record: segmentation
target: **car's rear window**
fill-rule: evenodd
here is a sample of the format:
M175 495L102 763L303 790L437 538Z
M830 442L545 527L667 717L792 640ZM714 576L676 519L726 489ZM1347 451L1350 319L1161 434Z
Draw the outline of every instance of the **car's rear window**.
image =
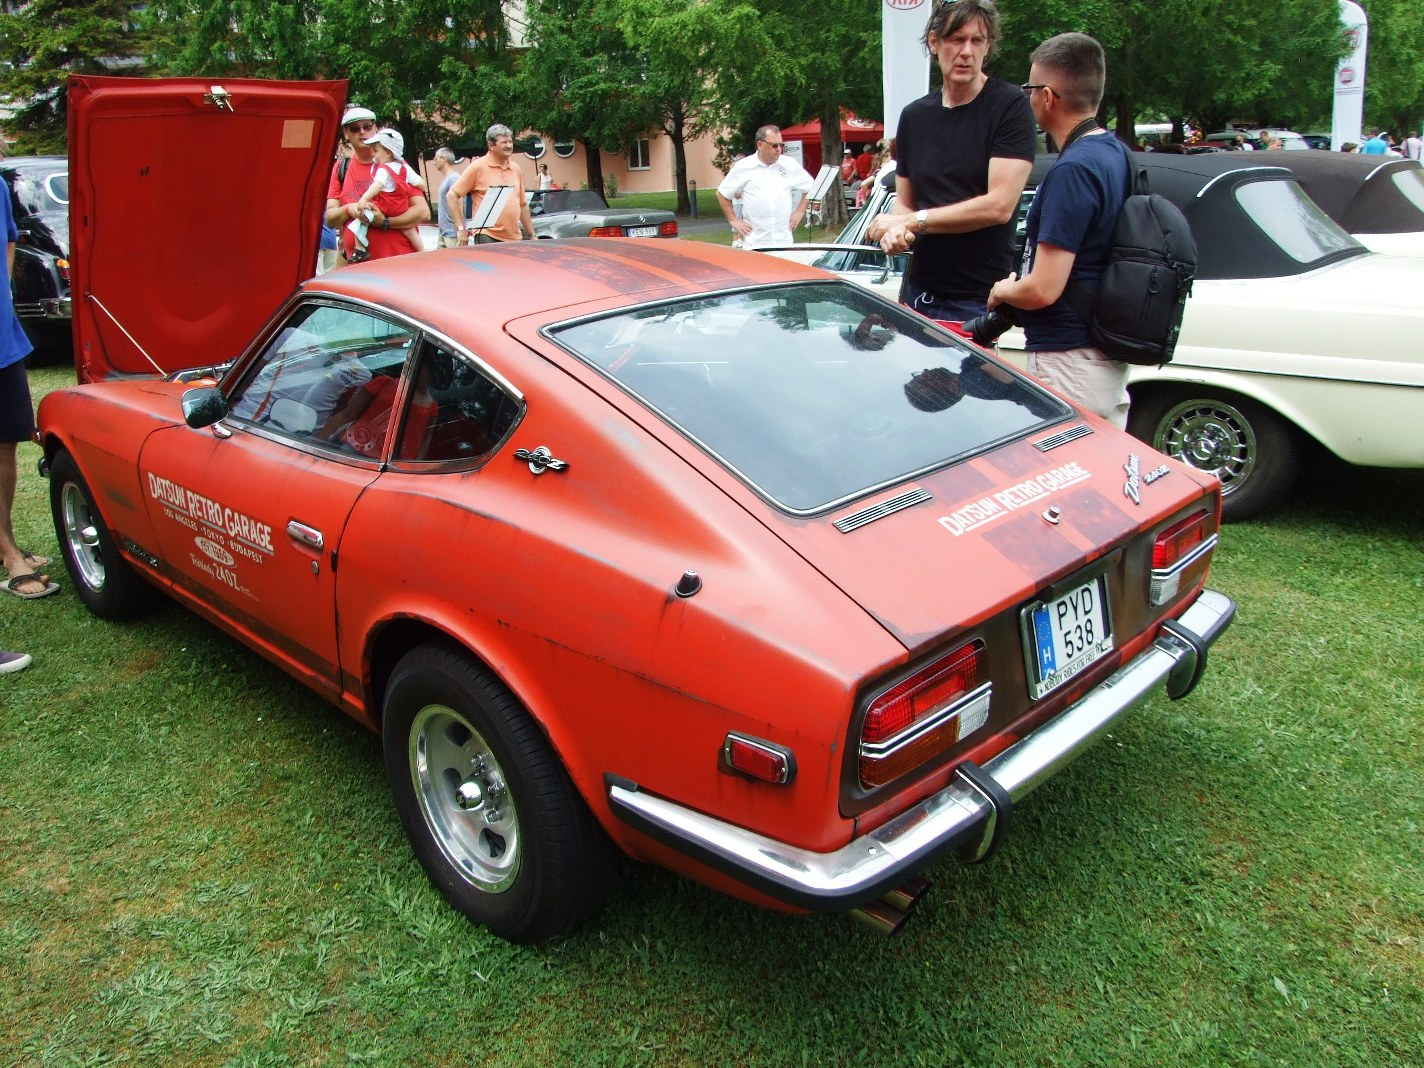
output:
M752 290L659 305L553 328L548 332L560 344L614 380L695 441L771 502L796 513L816 512L977 453L1072 411L1035 385L938 330L922 318L852 286L836 283L810 283Z
M1254 181L1240 184L1234 191L1237 202L1271 242L1301 267L1310 268L1350 253L1363 251L1363 246L1331 220L1293 181Z

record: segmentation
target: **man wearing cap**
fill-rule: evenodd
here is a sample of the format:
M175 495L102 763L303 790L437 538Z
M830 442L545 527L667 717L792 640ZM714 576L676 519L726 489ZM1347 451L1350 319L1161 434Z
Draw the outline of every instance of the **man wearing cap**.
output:
M348 107L342 119L343 135L352 156L336 160L332 170L324 219L329 226L343 227L350 217L345 205L358 202L375 176L378 165L372 148L363 142L378 132L374 113L365 107ZM409 209L391 218L376 209L368 234L370 259L383 258L413 252L412 243L399 230L415 226L430 219L429 205L423 196L412 197ZM354 249L355 235L343 228L341 234L343 256L349 256Z
M441 248L458 247L455 222L446 198L449 191L461 173L454 165L460 161L451 149L442 145L434 152L434 164L441 178L436 199L437 218L439 233L439 244ZM463 209L468 216L470 208L468 196Z
M475 241L515 241L534 236L532 216L525 194L522 172L512 161L514 151L512 130L507 126L497 123L487 129L487 154L471 162L446 193L445 201L455 226L457 244L464 245L470 233L469 225L472 218L478 218L486 195L493 187L508 186L512 190L498 218L491 221L474 235ZM473 205L470 215L466 216L464 200L467 194L473 194Z

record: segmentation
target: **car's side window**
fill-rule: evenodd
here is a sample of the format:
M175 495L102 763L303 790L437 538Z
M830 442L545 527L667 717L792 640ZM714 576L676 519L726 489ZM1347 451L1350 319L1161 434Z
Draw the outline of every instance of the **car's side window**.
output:
M395 459L408 463L438 463L481 460L498 446L518 418L520 404L468 358L432 340L422 348L411 394L411 400Z
M361 309L313 302L296 310L229 397L230 415L276 433L333 446L367 457L380 458L389 424L389 413L402 368L415 336L414 332Z

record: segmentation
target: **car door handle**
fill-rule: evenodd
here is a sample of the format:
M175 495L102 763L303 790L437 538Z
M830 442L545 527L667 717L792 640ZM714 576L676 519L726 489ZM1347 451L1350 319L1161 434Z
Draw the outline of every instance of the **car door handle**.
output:
M288 522L286 530L289 537L318 551L324 549L324 537L321 531L293 520Z

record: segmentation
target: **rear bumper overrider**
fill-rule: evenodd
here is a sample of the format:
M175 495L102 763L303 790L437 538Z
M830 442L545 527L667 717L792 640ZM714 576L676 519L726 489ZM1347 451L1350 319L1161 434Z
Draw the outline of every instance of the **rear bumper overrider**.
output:
M969 861L982 860L999 844L1012 806L1091 747L1122 716L1163 683L1173 699L1189 694L1205 668L1207 650L1232 621L1236 607L1229 597L1204 589L1178 619L1165 621L1155 642L1044 726L981 766L962 764L949 785L877 829L830 853L819 853L782 843L642 791L636 784L612 775L606 776L608 800L613 813L633 827L784 903L816 912L840 912L873 901L953 849Z

